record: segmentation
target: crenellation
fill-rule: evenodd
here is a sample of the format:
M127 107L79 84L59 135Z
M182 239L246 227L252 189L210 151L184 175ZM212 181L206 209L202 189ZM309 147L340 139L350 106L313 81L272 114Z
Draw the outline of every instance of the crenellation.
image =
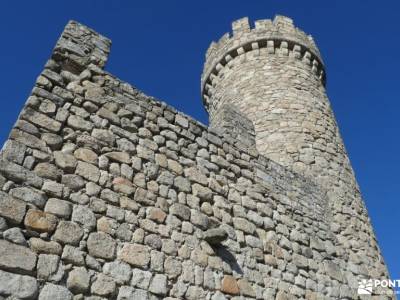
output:
M249 21L247 17L244 17L233 22L232 24L232 28L233 36L239 36L245 33L251 32L250 31L250 26Z
M271 31L273 27L272 20L268 19L263 19L265 20L256 20L255 23L255 29L262 31L263 30L269 30Z

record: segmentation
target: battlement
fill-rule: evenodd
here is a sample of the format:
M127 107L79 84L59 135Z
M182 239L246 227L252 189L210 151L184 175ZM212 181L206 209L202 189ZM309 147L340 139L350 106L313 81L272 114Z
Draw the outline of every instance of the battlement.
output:
M251 26L247 17L236 20L232 24L232 33L226 33L216 42L211 43L206 53L206 60L204 66L201 83L202 97L207 110L209 105L208 101L213 85L213 78L219 74L220 70L234 58L250 51L267 48L267 55L278 53L304 61L311 69L325 86L326 78L323 62L319 51L312 37L300 29L294 26L293 20L284 16L277 15L273 20L268 19L258 20L254 22L254 27Z

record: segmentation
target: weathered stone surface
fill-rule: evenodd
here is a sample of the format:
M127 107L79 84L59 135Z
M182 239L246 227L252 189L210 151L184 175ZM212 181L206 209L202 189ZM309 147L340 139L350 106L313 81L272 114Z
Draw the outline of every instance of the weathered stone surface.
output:
M18 164L22 164L25 156L25 154L27 147L23 144L19 142L12 140L7 140L2 151L2 153L3 157L7 160L12 161Z
M149 294L147 291L139 289L135 289L131 287L127 286L122 286L119 291L118 295L117 300L127 300L131 299L144 300L149 300L150 295Z
M37 264L37 278L40 280L46 281L59 282L62 278L64 275L64 271L60 262L60 260L59 256L55 255L45 254L40 254L39 257Z
M76 150L75 149L74 155L76 158L85 162L96 164L98 159L98 155L93 151L89 149L84 148L80 148Z
M85 94L85 98L97 104L103 104L105 100L104 97L105 93L104 89L98 86L88 86L86 91Z
M62 248L60 244L56 242L52 241L45 241L39 238L34 238L34 237L29 240L29 242L30 246L33 251L37 253L53 254L60 255L62 252Z
M72 215L71 220L77 223L83 227L84 228L86 228L91 231L95 228L96 224L96 218L93 212L88 207L80 205L74 205L73 211Z
M108 130L94 128L92 132L92 136L103 142L107 143L109 146L113 146L115 142L115 137L113 133Z
M119 261L113 261L115 262L106 263L103 267L103 273L111 277L119 284L126 284L130 280L131 274L131 269L129 265L123 262Z
M204 187L198 184L194 184L192 187L193 193L193 195L198 197L203 201L211 201L213 196L212 191L212 190L206 187Z
M55 165L48 163L43 162L36 165L34 171L38 176L52 180L57 181L61 174L60 172Z
M57 217L49 213L37 210L30 209L27 213L25 217L24 223L25 227L31 230L41 232L53 232L55 229L57 225L58 220Z
M335 279L339 281L341 281L343 280L343 276L341 272L340 267L336 264L330 261L325 261L324 264L325 269L328 275Z
M138 244L125 244L119 254L119 258L124 261L133 266L142 267L143 267L147 266L150 260L150 254L149 249L145 246Z
M169 256L170 257L167 257L164 264L165 272L168 276L170 278L175 278L182 274L182 268L181 263L180 261Z
M194 182L198 183L204 186L207 186L208 184L208 180L206 176L200 172L197 168L191 167L192 168L185 169L184 172L185 176L190 180Z
M163 223L166 218L167 214L165 212L158 208L151 208L149 211L148 218L157 222L158 223Z
M89 254L95 257L98 257L106 259L113 259L115 256L116 247L116 243L114 239L111 238L108 234L101 232L97 232L95 233L91 233L89 236L87 243Z
M75 294L85 293L89 288L90 282L90 278L89 274L85 268L81 267L77 268L75 268L68 274L67 285L68 289L74 293Z
M220 243L226 239L227 239L228 235L228 234L223 228L219 227L219 228L210 229L204 232L203 235L203 239L209 243L211 245L215 245Z
M101 273L97 276L96 280L93 283L91 287L91 292L96 295L107 297L111 296L115 293L116 289L116 284L114 280L110 277Z
M10 195L14 197L29 203L33 204L39 208L43 208L46 202L47 198L45 194L41 191L33 188L27 187L17 187L19 188L15 188L10 191Z
M257 21L253 30L244 18L233 24L233 33L214 43L207 55L202 85L205 107L210 111L210 129L102 70L109 52L110 41L74 21L69 23L30 96L3 150L0 166L0 266L14 278L0 280L0 297L36 299L35 291L44 299L104 300L109 299L267 299L355 299L357 281L363 278L388 277L367 216L324 89L324 68L313 40L295 27L290 19L278 15L275 20ZM34 280L21 287L21 275L15 273L34 274L40 281L40 288ZM46 214L61 218L55 233L51 234L54 229ZM30 209L25 224L21 224L26 212L26 205ZM31 216L44 214L43 220Z
M83 178L81 176L73 174L66 174L62 176L62 181L61 179L62 184L63 184L68 187L74 191L80 190L81 189L85 186L85 182Z
M72 206L70 202L54 198L50 198L46 203L44 211L47 212L59 217L64 218L68 218L71 214L72 210Z
M129 154L125 152L110 152L105 154L105 156L109 158L112 161L117 161L115 162L130 164L131 161L130 158Z
M159 235L155 234L149 234L148 236L147 234L144 240L144 243L150 247L154 249L161 249L162 245L162 241Z
M245 219L241 218L233 218L233 223L235 228L243 231L247 233L252 234L255 230L256 229L254 224L250 222Z
M256 294L250 283L245 279L239 279L237 283L241 294L245 296L254 297L256 297Z
M32 109L28 108L26 108L24 112L23 117L24 118L32 123L49 130L53 132L57 132L59 131L61 127L61 123L51 118Z
M175 177L174 181L174 185L179 191L186 192L191 192L191 185L189 180L181 176L177 176L179 177Z
M239 287L234 277L229 275L225 275L222 280L221 285L221 291L228 294L234 295L238 295L240 292Z
M91 122L87 121L80 117L75 115L71 115L68 119L67 124L74 129L78 130L87 131L91 131L93 127L93 125Z
M65 287L60 285L56 285L51 283L46 283L42 289L39 295L39 300L72 300L73 296L73 294Z
M41 188L43 183L43 179L38 176L37 174L14 163L8 161L0 157L0 173L4 175L5 177L18 183L23 183L27 185L31 185L38 188Z
M4 240L0 240L0 268L10 271L24 274L28 274L32 273L36 265L37 256L30 249L23 246L17 245Z
M97 113L99 116L108 120L113 124L117 124L116 125L120 124L120 118L115 114L107 109L101 108Z
M4 239L13 243L25 246L27 243L25 238L20 228L16 227L13 227L3 232L3 237Z
M191 213L190 208L182 204L178 203L174 203L170 208L170 213L171 213L183 219L184 220L188 220L190 219Z
M58 183L54 181L45 181L43 185L42 189L47 195L55 197L61 198L63 193L63 185Z
M55 232L53 236L53 239L63 244L66 244L77 245L81 239L83 235L83 229L77 224L73 222L67 221L60 221Z
M134 268L133 270L132 268L132 276L131 285L138 288L146 290L148 290L150 283L150 281L152 277L152 273L148 271L142 271L144 270Z
M10 196L6 193L0 191L0 216L4 217L6 219L13 224L17 224L21 223L25 215L26 209L26 205L25 203Z
M61 258L65 263L69 263L77 266L81 266L85 265L85 252L82 251L77 248L74 247L69 245L65 245L62 254Z
M77 164L77 162L74 156L69 154L66 154L60 151L57 151L53 153L54 155L56 165L60 168L69 173L73 173Z
M62 137L56 134L52 133L43 133L41 137L41 138L50 148L55 149L59 149L61 146L63 141Z
M167 291L167 277L164 275L160 274L156 274L151 281L149 288L149 291L157 295L162 295L160 296L166 295Z
M86 162L78 161L77 167L75 173L76 171L76 174L81 176L89 181L98 182L98 181L100 177L100 173L99 169L95 166Z
M36 279L32 277L24 275L20 275L7 272L0 270L0 295L5 296L10 296L10 300L15 298L20 299L35 299L37 295L38 291L38 285Z

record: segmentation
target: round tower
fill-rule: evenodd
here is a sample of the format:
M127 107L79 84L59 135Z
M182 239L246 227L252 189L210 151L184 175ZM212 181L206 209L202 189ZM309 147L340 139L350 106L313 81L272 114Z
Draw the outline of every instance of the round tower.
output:
M387 272L382 258L361 196L325 90L326 77L324 65L317 47L312 37L294 26L291 19L278 15L272 20L258 20L252 29L246 17L232 23L233 34L224 34L218 42L212 42L207 52L201 83L202 98L209 115L211 126L218 128L222 109L228 106L234 106L254 124L256 147L259 153L302 175L312 178L326 190L329 198L331 226L345 255L346 259L341 266L346 273L349 281L356 287L360 278L388 278Z

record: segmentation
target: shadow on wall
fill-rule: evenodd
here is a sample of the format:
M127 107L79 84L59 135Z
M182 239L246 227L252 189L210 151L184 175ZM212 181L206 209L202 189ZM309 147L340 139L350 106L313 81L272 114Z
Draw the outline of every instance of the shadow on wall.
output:
M243 275L243 271L237 262L236 258L235 257L225 246L221 245L216 245L212 247L217 255L225 262L230 266L232 270L236 272L238 274Z

